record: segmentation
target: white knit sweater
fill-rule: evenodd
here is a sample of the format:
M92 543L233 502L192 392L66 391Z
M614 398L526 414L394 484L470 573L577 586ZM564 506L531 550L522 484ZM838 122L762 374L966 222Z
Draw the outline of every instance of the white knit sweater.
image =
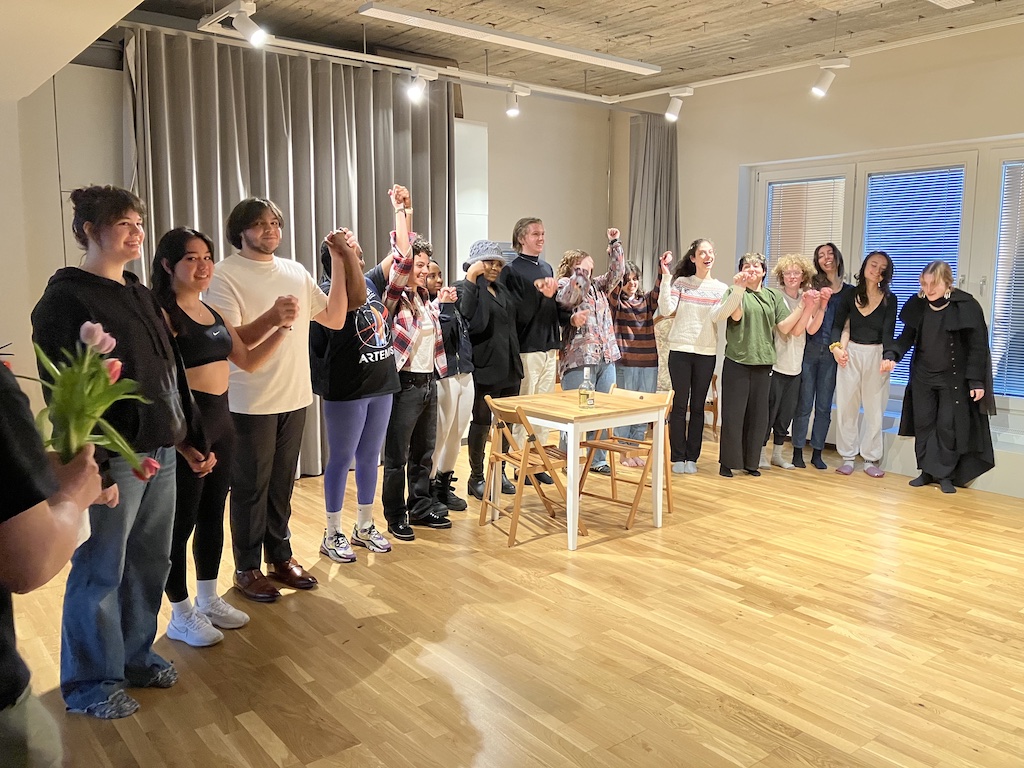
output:
M695 276L680 277L673 281L670 290L662 290L659 299L659 312L664 316L675 315L668 337L669 350L712 356L717 355L718 339L718 323L734 311L740 302L743 291L734 291L723 303L722 298L728 288L725 284L711 277L701 279Z

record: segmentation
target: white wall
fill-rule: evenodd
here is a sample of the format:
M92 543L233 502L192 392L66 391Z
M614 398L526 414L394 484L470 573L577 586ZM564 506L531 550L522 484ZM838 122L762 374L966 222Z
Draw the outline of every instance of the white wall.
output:
M587 250L601 263L606 249L605 230L613 223L609 221L610 114L605 108L532 97L520 99L520 116L510 119L505 113L505 97L503 91L463 86L466 120L487 124L489 178L488 201L488 236L496 241L510 241L513 226L520 217L535 216L544 220L546 235L545 258L556 267L564 251L574 247Z

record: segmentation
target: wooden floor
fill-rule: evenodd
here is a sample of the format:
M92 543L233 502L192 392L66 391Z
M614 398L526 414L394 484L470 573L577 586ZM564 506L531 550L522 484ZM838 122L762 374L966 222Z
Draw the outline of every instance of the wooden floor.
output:
M633 531L623 530L625 510L586 500L583 514L591 533L574 553L567 552L564 528L539 513L539 502L531 500L514 549L506 547L507 519L479 528L475 511L454 514L452 531L417 530L417 540L382 556L359 551L359 562L341 566L317 555L323 526L321 480L301 480L295 493L294 549L321 581L315 592L286 594L276 605L259 605L228 595L252 615L252 623L213 648L193 649L162 636L169 611L162 612L157 650L176 663L181 679L173 689L135 691L143 707L135 717L110 723L64 714L57 685L62 579L16 603L18 630L36 690L63 727L69 766L452 767L634 766L901 766L938 768L1024 765L1024 516L1016 499L969 490L947 497L934 488L911 489L902 475L873 480L859 471L847 479L830 471L775 469L761 477L717 477L717 446L708 442L697 476L673 476L676 510L657 531L644 508ZM221 580L228 586L231 566L226 557Z

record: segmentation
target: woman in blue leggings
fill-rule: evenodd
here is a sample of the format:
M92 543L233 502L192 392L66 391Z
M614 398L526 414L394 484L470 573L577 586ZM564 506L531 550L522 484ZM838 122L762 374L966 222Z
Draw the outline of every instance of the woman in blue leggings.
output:
M346 238L347 249L328 239L322 244L320 254L327 285L331 279L331 249L338 249L346 255L344 279L351 309L343 329L334 331L317 324L311 324L309 341L313 388L321 397L329 451L324 480L327 525L320 551L335 562L348 563L357 560L352 545L364 547L373 552L383 553L391 550L391 545L377 530L373 522L372 509L377 483L379 459L391 412L393 394L401 388L391 346L392 338L385 308L377 296L369 293L362 272L361 252L351 232L333 236ZM351 540L343 533L341 519L348 472L354 461L357 490L357 512Z

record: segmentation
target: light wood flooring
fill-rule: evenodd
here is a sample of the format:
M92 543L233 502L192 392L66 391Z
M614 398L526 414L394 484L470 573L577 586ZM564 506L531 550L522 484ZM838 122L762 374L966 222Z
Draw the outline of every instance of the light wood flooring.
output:
M654 530L645 505L632 531L624 530L625 509L585 499L583 514L591 533L576 552L567 552L564 527L544 516L535 497L529 497L515 548L506 547L508 519L480 528L475 510L454 514L452 531L417 530L417 539L381 556L358 550L359 562L341 566L317 555L323 527L321 479L304 479L297 484L293 525L295 554L321 581L312 593L288 592L276 605L255 605L230 592L227 597L253 617L218 646L196 650L162 636L169 612L163 609L156 649L176 664L181 677L174 689L133 691L143 705L138 715L112 723L65 715L57 686L62 579L16 602L20 646L33 672L33 687L63 727L69 766L324 768L336 766L525 768L529 766L671 766L976 768L1024 766L1024 514L1017 499L968 490L946 497L935 488L911 489L903 475L842 477L831 471L773 469L760 478L717 476L717 445L708 440L697 476L673 476L676 511ZM229 550L221 573L225 590L231 576Z

